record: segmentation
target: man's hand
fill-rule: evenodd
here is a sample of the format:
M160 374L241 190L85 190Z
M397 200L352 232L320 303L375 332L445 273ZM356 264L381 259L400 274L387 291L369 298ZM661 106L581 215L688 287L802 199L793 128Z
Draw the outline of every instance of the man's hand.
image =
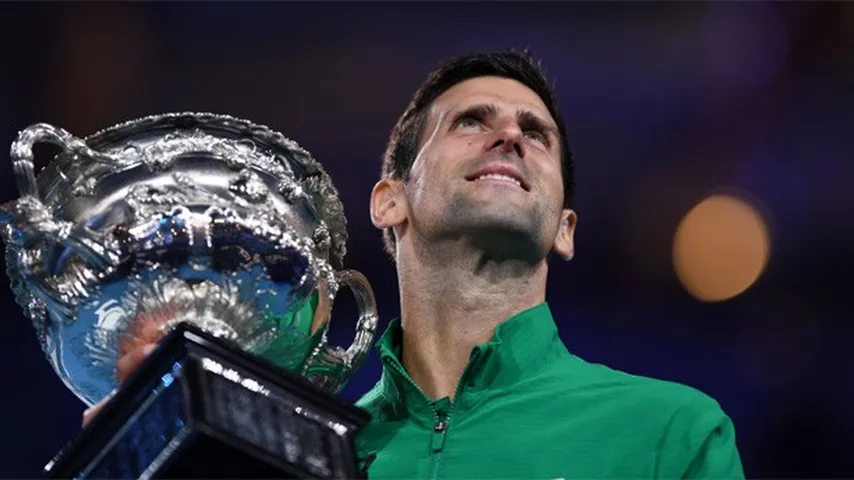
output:
M142 362L155 348L156 344L149 343L139 345L129 350L121 356L117 364L117 376L120 383L125 382L128 378L139 366ZM89 424L94 417L99 413L105 403L112 399L112 393L88 409L83 414L83 419L82 424L84 427Z
M153 351L157 344L164 336L163 327L168 321L173 319L180 309L179 305L173 302L138 313L131 321L131 327L118 344L119 358L117 364L117 378L120 383L124 383L148 355ZM94 418L102 408L112 397L112 393L85 411L82 423L84 427Z

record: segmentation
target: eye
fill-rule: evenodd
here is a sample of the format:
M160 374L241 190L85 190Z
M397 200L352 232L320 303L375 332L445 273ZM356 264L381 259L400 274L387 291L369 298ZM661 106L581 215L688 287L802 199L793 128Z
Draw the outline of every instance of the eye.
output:
M548 138L544 133L536 130L529 130L524 133L525 137L538 142L547 147L549 146Z
M482 128L483 124L478 118L467 116L460 119L457 123L457 128L472 129L477 129Z

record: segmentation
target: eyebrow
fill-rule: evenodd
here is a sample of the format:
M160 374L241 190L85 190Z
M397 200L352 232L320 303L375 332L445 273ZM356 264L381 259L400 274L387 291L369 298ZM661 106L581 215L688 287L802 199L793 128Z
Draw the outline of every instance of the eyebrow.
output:
M555 138L559 138L559 133L556 127L547 122L534 112L526 109L518 109L516 115L517 122L523 130L528 130L532 129L548 133ZM451 124L454 125L462 119L469 117L480 119L484 119L497 115L499 110L494 104L481 103L472 105L460 111L453 115Z
M529 110L521 109L517 111L517 121L523 130L527 130L532 129L547 133L555 138L559 138L559 132L555 127L545 121L537 114Z
M456 113L452 118L452 123L455 124L463 118L472 117L479 119L484 119L488 117L496 116L498 113L498 108L492 104L481 103L472 105Z

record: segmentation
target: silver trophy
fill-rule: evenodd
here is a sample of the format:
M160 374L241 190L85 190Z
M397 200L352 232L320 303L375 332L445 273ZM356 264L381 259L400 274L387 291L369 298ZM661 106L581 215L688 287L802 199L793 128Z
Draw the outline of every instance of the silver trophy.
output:
M377 321L375 301L368 280L358 271L342 269L347 236L342 204L326 171L305 149L271 129L229 116L201 113L174 113L147 117L122 123L80 140L59 127L39 123L22 131L12 145L11 155L20 198L0 208L8 274L16 300L34 326L40 345L59 377L85 404L92 405L118 390L111 421L93 422L101 441L87 441L101 447L84 455L79 448L60 457L75 457L76 466L56 475L89 476L178 476L179 470L163 470L178 457L180 431L164 437L162 450L153 445L149 460L138 460L139 469L123 470L121 454L114 451L121 431L133 430L125 417L138 418L164 388L165 379L191 377L189 366L181 377L182 359L150 360L140 368L134 393L123 393L115 376L118 357L135 347L177 336L194 345L218 345L219 358L197 349L198 372L228 378L240 390L231 404L221 402L225 413L236 411L235 401L251 411L254 401L272 402L262 423L289 425L293 418L307 419L343 437L365 419L348 423L329 413L346 405L324 410L324 403L291 394L303 388L327 394L323 399L341 403L335 395L362 363L373 342ZM299 451L299 438L289 446L283 439L294 432L268 432L269 439L252 442L259 429L233 418L247 433L230 435L221 424L220 440L251 453L253 448L283 464L304 463L292 476L351 476L353 472L334 468L322 453ZM353 290L359 310L352 346L344 349L327 344L332 301L343 285ZM185 438L193 419L205 415L190 412L197 391L189 379L183 394L177 395ZM39 175L35 175L33 147L40 142L56 145L62 150ZM295 378L296 383L276 384L278 370ZM175 422L161 412L160 423ZM243 352L250 356L228 364ZM245 468L235 476L250 475Z

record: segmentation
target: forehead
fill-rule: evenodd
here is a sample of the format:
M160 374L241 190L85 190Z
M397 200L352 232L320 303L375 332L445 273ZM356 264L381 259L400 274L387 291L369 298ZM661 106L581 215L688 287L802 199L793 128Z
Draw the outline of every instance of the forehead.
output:
M433 103L432 113L439 114L450 111L462 109L475 104L486 103L493 104L501 110L507 109L515 112L520 109L529 110L551 123L555 123L543 101L533 90L516 80L500 77L489 76L474 78L458 83L441 94Z

